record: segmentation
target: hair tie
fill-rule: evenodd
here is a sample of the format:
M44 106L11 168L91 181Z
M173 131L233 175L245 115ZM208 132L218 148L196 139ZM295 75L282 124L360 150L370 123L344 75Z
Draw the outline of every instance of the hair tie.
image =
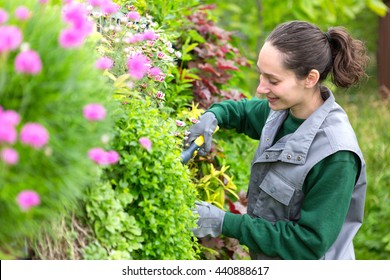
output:
M331 43L331 38L329 33L328 32L324 32L324 34L328 42Z

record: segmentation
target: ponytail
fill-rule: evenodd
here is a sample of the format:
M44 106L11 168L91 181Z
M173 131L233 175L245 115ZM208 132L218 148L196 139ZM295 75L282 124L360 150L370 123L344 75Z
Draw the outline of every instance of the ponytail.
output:
M329 37L329 41L332 57L331 79L334 84L339 87L346 88L358 83L361 79L367 77L365 72L368 62L368 57L366 54L366 49L363 42L352 38L348 32L343 27L335 27L329 29L327 33Z

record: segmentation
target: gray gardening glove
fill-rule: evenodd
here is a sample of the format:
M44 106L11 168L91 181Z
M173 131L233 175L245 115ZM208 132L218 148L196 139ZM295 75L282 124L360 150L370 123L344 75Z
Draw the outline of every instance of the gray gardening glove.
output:
M210 112L206 112L206 113L201 116L200 115L199 122L195 124L191 127L189 131L190 133L188 137L187 143L192 143L198 136L203 135L204 137L204 145L199 149L198 154L201 156L205 156L210 152L212 143L212 136L216 128L217 128L218 122L214 114Z
M202 202L195 202L196 208L194 212L200 216L197 223L198 228L192 229L192 231L196 237L201 238L206 237L204 236L210 235L214 237L220 236L222 232L222 228L225 212L217 207L212 205L209 203L201 201Z

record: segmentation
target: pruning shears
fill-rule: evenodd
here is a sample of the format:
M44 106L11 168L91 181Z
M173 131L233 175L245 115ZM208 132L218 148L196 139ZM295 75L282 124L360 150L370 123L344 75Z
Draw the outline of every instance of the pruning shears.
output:
M189 148L185 150L181 153L181 160L182 164L186 164L192 157L196 155L197 152L204 143L204 137L205 136L201 135L195 139L191 144ZM219 128L218 125L214 132L218 131Z

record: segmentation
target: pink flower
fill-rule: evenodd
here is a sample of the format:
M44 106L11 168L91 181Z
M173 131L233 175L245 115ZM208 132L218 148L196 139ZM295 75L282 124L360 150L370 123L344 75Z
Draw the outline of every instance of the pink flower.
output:
M83 114L86 119L90 121L96 121L103 120L106 116L106 111L104 107L102 105L98 104L91 104L93 103L86 105L83 109Z
M81 25L76 27L72 27L76 30L84 37L84 39L88 37L94 30L94 22L87 19L84 21L83 21Z
M113 66L113 60L107 57L101 57L96 61L95 66L96 68L102 70L111 69Z
M15 126L20 123L20 118L19 114L15 111L11 110L6 110L4 111L0 110L0 125L10 125Z
M0 24L1 24L5 23L8 19L8 14L5 10L0 8Z
M112 150L108 152L107 151L106 157L107 155L107 160L108 164L114 164L118 162L120 158L119 154L116 151Z
M18 162L19 158L17 151L11 148L3 148L5 149L1 150L0 157L6 164L10 165L14 165Z
M22 21L26 21L27 20L31 17L31 13L29 9L27 7L23 6L19 6L15 11L15 14L16 18Z
M19 28L18 28L14 26L0 26L0 53L2 52L6 52L12 50L14 50L18 48L22 41L22 33Z
M176 125L180 127L186 126L185 125L185 123L183 121L177 120L176 121Z
M30 190L24 190L19 193L17 197L17 203L21 209L21 210L26 211L30 209L30 208L38 205L41 203L39 194L37 192Z
M154 80L158 82L163 82L165 80L165 76L161 75L156 75L155 77L154 75Z
M42 63L40 57L38 53L32 50L28 50L22 52L18 54L15 60L15 68L16 72L27 74L37 74L41 72L42 68Z
M155 32L151 30L148 30L146 31L142 34L144 39L145 40L149 40L153 41L157 39L158 37L155 33Z
M116 151L112 150L107 152L101 148L93 148L88 151L88 156L91 160L100 165L107 165L114 164L118 162L120 158L119 154Z
M59 42L62 48L77 48L81 46L88 35L93 32L94 27L94 23L88 20L88 11L84 4L76 2L71 2L64 6L62 13L62 17L64 21L70 24L68 28L61 31L59 38Z
M85 37L82 31L74 28L69 28L61 31L59 39L59 43L61 47L68 49L75 48L77 48L83 45L85 38Z
M134 55L133 55L129 58L127 63L129 71L129 74L133 77L137 79L140 79L147 73L149 60L148 58L141 54L136 54Z
M140 18L140 14L138 12L134 11L130 11L126 16L128 16L126 17L134 21L138 21Z
M156 67L154 67L149 70L149 75L152 76L157 76L161 75L162 72L161 72L160 68Z
M165 54L161 52L157 52L159 53L157 54L158 58L164 58Z
M126 41L129 43L134 43L143 41L143 37L142 34L135 34L132 36L127 38Z
M62 12L62 17L64 21L73 25L73 27L77 28L84 25L84 23L87 19L88 13L88 11L85 6L81 3L74 2L68 4L63 7Z
M0 122L0 143L3 142L11 144L13 144L16 142L17 138L17 132L14 126L10 124Z
M199 120L195 118L190 118L190 121L195 124L199 122Z
M87 1L91 6L96 7L100 6L102 2L102 0L87 0Z
M20 139L23 144L29 145L36 149L38 149L46 145L49 139L49 134L45 127L37 123L26 123L22 128L20 135Z
M160 91L157 91L156 96L157 99L163 100L165 98L165 94Z
M48 2L48 0L39 0L39 3L42 4L47 4Z
M140 145L148 151L150 151L152 147L152 143L150 139L146 137L141 137L139 140Z
M101 11L105 14L112 14L118 12L120 8L120 6L112 2L112 0L102 0L102 2L100 6L101 7Z
M107 156L105 151L101 148L93 148L88 151L88 156L91 160L100 165L106 164L107 162Z

